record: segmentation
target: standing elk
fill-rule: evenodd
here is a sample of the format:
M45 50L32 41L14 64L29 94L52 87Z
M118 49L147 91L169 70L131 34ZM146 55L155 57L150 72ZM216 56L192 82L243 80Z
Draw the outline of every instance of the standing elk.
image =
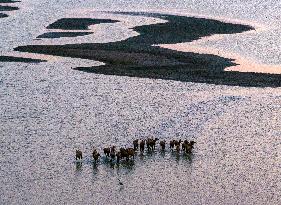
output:
M165 145L166 141L164 140L165 141L160 141L160 145L163 152L165 149Z
M110 155L110 148L108 147L106 148L103 149L103 150L106 157L109 157Z
M82 159L82 151L78 150L76 150L76 161L78 159Z
M140 145L140 152L144 152L145 145L145 141L143 140L141 140Z
M134 150L137 151L138 149L138 141L140 140L137 139L133 141Z
M96 149L94 149L92 155L95 162L97 162L98 158L99 160L100 155Z

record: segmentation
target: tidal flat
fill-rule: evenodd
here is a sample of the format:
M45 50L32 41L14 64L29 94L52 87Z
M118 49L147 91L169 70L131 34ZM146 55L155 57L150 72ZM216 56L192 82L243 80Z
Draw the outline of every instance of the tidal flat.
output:
M281 82L279 75L272 74L252 73L230 72L225 72L225 68L236 65L233 59L229 59L214 55L188 52L182 52L159 47L157 44L171 44L194 41L204 37L219 34L230 34L243 32L253 30L251 26L227 23L209 19L150 13L127 13L117 12L114 14L141 15L159 18L168 21L164 23L134 27L134 31L138 32L140 35L121 41L109 43L97 44L50 45L36 45L17 47L16 51L37 53L62 56L89 59L104 62L105 66L85 67L81 67L75 68L76 70L101 74L160 79L174 80L186 82L209 83L215 84L239 86L270 87L279 87ZM71 28L77 30L87 27L82 23L83 27L73 24ZM60 19L58 22L65 21Z

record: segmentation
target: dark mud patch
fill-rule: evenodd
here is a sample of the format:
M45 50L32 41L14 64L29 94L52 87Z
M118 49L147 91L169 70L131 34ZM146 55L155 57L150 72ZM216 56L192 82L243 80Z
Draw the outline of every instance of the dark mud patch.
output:
M93 25L105 23L115 23L120 21L108 19L100 19L82 18L62 18L64 19L60 19L55 22L51 24L46 28L50 29L54 29L71 30L90 30L87 28L91 25Z
M12 11L20 9L18 7L6 6L1 6L0 4L0 11Z
M0 18L4 18L9 16L6 14L0 13Z
M215 20L200 18L170 15L139 13L119 13L117 14L138 15L142 15L160 18L168 22L134 27L133 29L140 34L122 41L109 43L82 44L64 45L38 45L24 46L16 48L17 51L41 53L46 54L87 59L102 61L107 64L98 67L84 68L76 68L76 70L100 74L160 79L174 80L179 81L241 86L268 87L277 87L281 86L280 75L262 74L254 73L224 72L225 68L236 65L233 59L229 59L214 55L200 54L176 51L158 47L152 45L161 44L170 44L188 42L216 34L228 34L244 32L255 29L250 26L237 24L226 23Z
M249 87L281 87L281 76L276 74L249 73L232 72L216 71L209 70L210 67L205 67L200 70L200 62L192 65L186 66L171 66L153 67L155 66L147 67L134 67L130 66L112 67L107 67L99 66L101 67L81 68L75 68L77 70L99 74L135 77L156 79L173 80L185 82L207 83L211 84L224 85L238 86ZM209 61L216 60L215 58L209 57Z
M91 32L49 32L38 36L37 38L55 38L70 37L75 37L89 35L93 33Z
M4 6L0 5L0 11L12 11L20 9L17 7L8 6ZM4 0L0 0L0 3L13 3L20 2L20 1ZM9 16L6 14L0 13L0 18L5 18Z
M5 56L0 56L0 62L15 62L30 63L34 63L47 62L44 60L37 59L25 58L19 57Z
M20 2L20 1L6 0L0 0L0 3L13 3Z

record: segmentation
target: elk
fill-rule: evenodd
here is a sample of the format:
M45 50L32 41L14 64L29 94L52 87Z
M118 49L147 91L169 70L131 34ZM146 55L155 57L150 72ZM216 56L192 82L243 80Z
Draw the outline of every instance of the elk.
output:
M99 159L100 155L96 149L94 149L92 155L95 162Z
M134 151L138 150L138 141L140 140L137 139L133 141L134 150L136 150Z
M182 140L180 139L179 141L175 140L174 143L175 146L177 146L181 144Z
M128 150L124 148L120 148L120 159L125 158L126 158L127 162L129 160L129 156L127 151Z
M160 141L160 145L163 152L165 149L165 145L166 141L164 140L165 141Z
M187 146L188 146L189 142L188 140L184 140L184 141L182 145L182 150L185 151Z
M186 153L191 153L193 148L194 148L194 144L197 143L195 141L191 141L187 144L186 148L185 152L186 150Z
M178 145L180 144L176 145L176 150L179 154L180 150L180 145Z
M143 140L141 140L140 145L140 151L143 152L145 147L145 141Z
M110 148L108 147L103 149L104 153L106 156L107 157L111 156L110 155Z
M154 150L155 149L156 141L160 140L158 138L152 139L148 138L147 141L147 146L148 150L152 150L150 149Z
M132 156L134 160L135 150L132 148L127 148L128 157Z
M82 151L78 150L76 150L76 161L78 159L82 159Z
M170 149L173 149L175 144L175 140L171 140L170 143Z
M116 154L115 153L115 148L117 147L113 146L110 148L110 154L111 160L115 159Z

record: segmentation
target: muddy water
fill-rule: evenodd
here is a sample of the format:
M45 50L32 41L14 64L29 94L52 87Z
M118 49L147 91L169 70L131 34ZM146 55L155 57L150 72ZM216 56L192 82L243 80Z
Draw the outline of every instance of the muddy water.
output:
M98 75L71 70L71 67L82 64L90 65L100 63L74 59L45 57L49 62L40 64L0 63L0 185L0 204L280 204L281 184L279 178L281 160L280 151L281 112L280 108L281 92L280 88L248 88L177 82L169 81ZM273 21L278 15L278 5L268 2L264 4L270 20L255 12L251 5L257 5L256 9L262 7L256 0L248 4L236 1L236 7L216 0L213 4L177 1L161 3L154 1L83 2L59 1L27 1L14 4L21 9L10 13L9 17L1 20L1 39L0 44L2 53L12 53L12 47L33 43L35 38L46 31L45 27L59 18L70 15L72 6L85 10L91 7L97 10L120 8L147 10L154 8L163 12L166 5L174 11L183 12L188 11L213 16L220 13L222 17L235 17L240 20L255 20L261 23L273 22L269 25L278 27L279 22ZM197 142L193 154L188 156L172 152L168 149L162 154L158 147L154 153L146 153L142 156L137 155L134 162L121 163L119 167L102 158L98 164L93 164L90 158L92 147L100 148L113 144L119 146L129 146L134 138L144 139L151 136L169 140L174 138L193 139ZM105 37L98 33L94 41L101 41L120 39L136 34L126 29L116 24L115 31ZM128 17L125 25L148 23L149 19ZM85 156L81 163L76 163L74 159L75 149L81 149ZM278 53L268 48L264 54L278 60ZM261 44L250 41L253 46L250 55L254 55ZM262 44L269 44L278 40L271 41L272 35L265 35ZM243 56L243 52L238 49L238 53ZM274 48L279 47L278 43L274 44ZM240 36L239 42L244 42ZM58 43L64 43L61 38ZM113 28L108 24L106 28ZM72 38L64 40L70 42Z

